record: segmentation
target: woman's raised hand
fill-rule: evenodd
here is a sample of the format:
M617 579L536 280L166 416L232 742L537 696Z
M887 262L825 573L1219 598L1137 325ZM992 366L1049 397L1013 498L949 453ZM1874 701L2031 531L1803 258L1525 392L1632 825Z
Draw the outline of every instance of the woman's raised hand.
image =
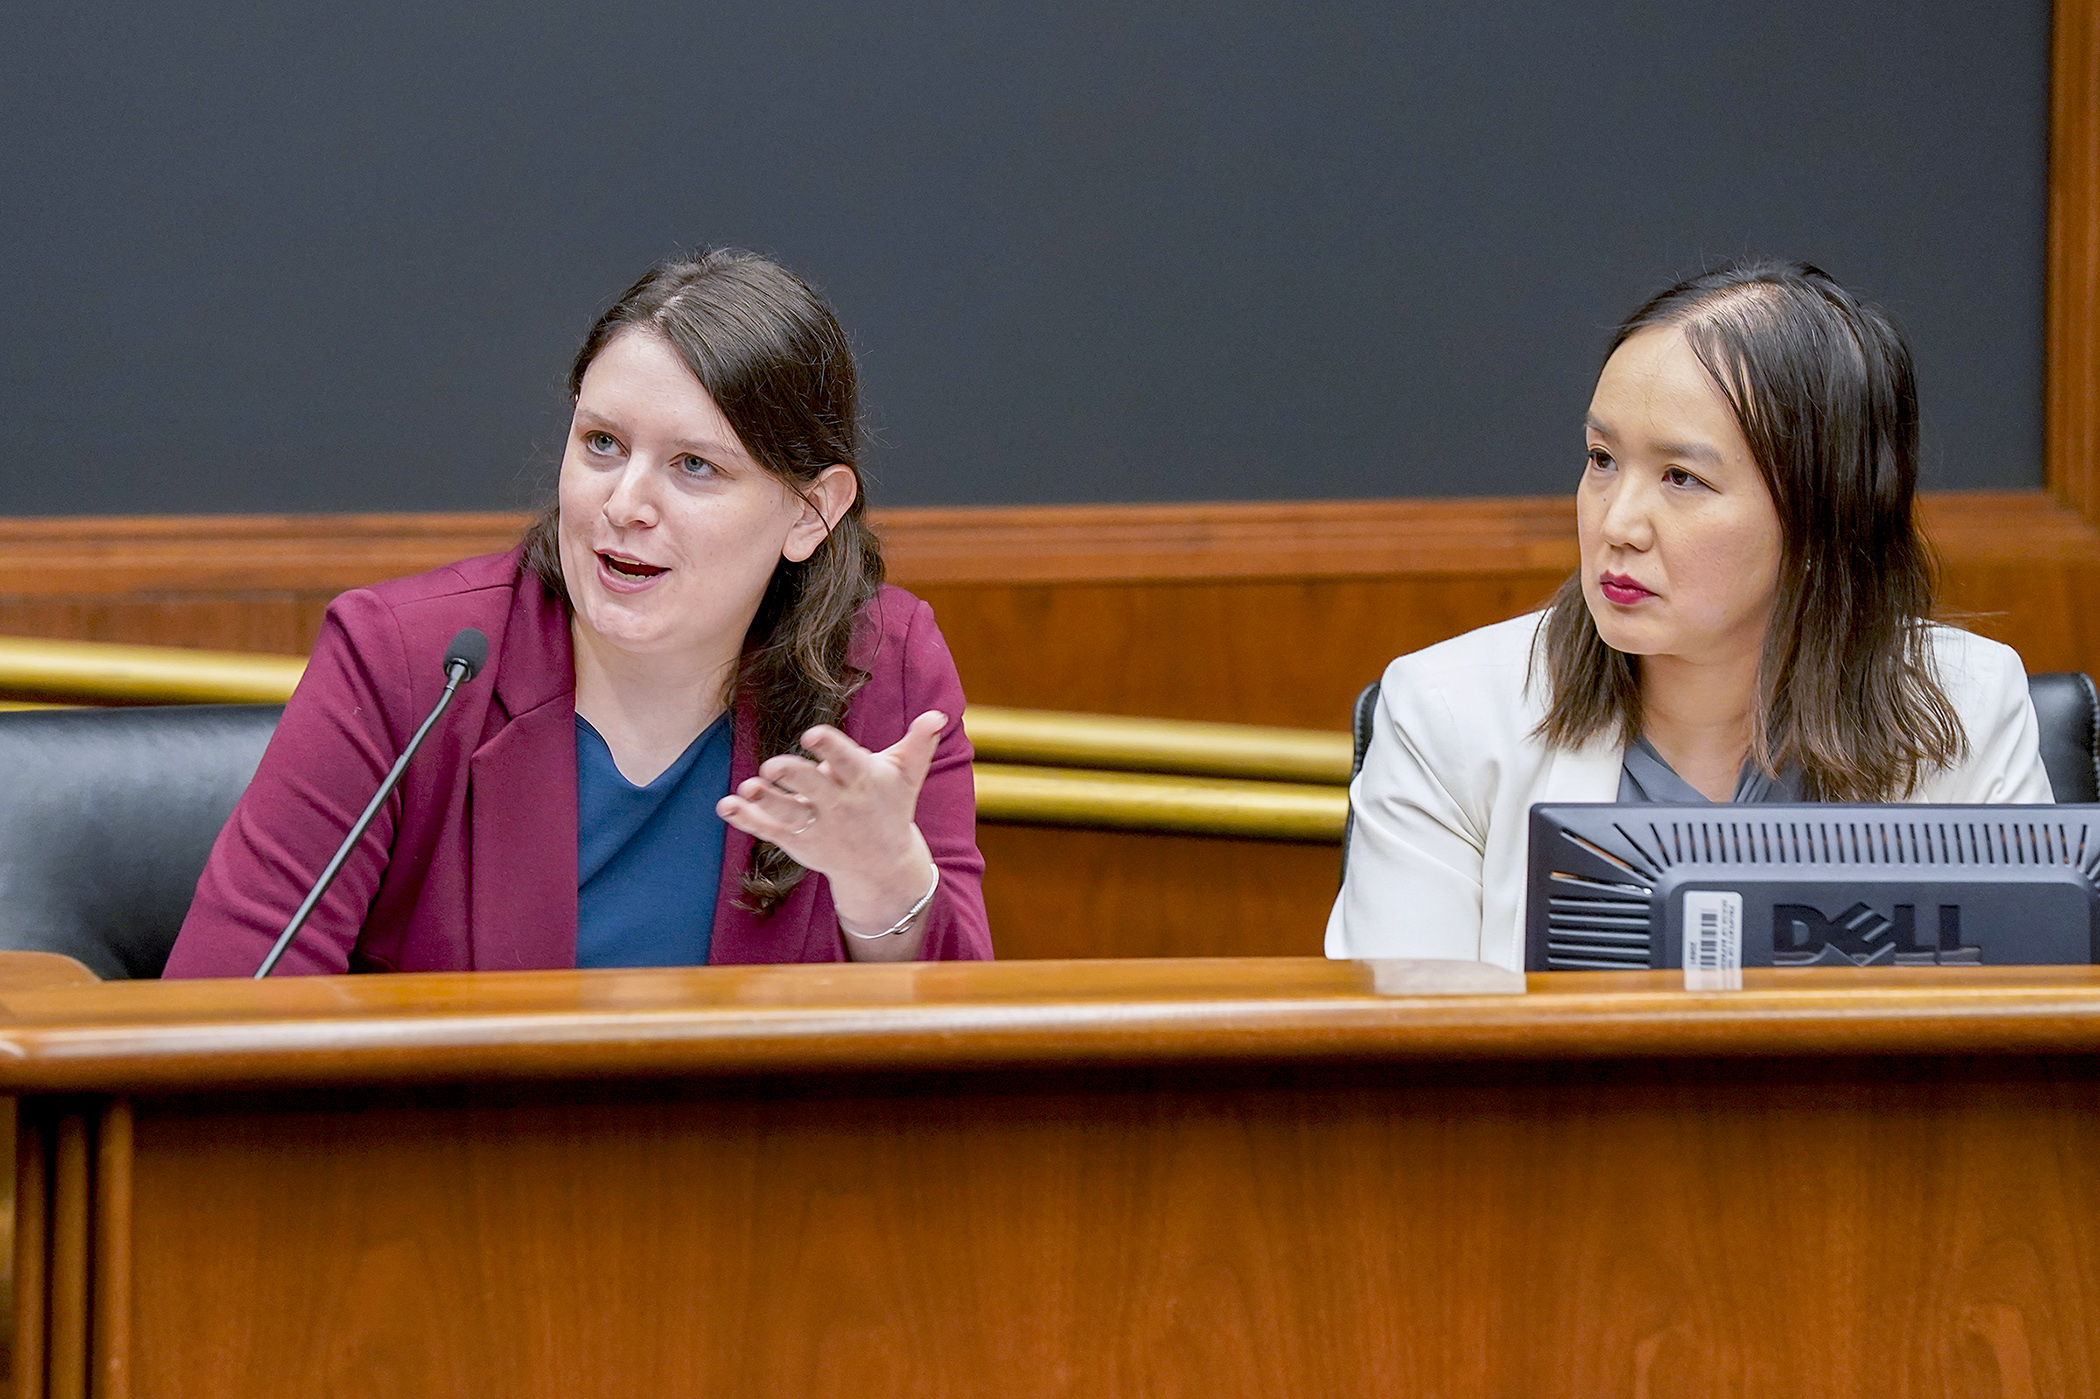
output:
M862 941L896 923L922 899L937 875L930 853L913 819L920 790L948 717L935 710L918 715L898 742L879 752L868 750L834 727L821 724L802 735L802 745L815 759L787 754L774 756L718 805L718 813L735 828L774 844L807 869L827 876L842 926L861 937L849 939L849 951L908 956L916 950L924 920L896 937Z

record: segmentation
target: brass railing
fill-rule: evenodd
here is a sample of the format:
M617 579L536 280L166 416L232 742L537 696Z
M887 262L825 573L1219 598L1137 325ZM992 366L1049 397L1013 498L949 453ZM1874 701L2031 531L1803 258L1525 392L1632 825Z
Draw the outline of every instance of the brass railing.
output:
M303 672L305 661L297 657L90 642L0 637L0 695L86 702L148 704L219 703L283 703Z
M1339 841L1346 816L1350 745L1347 734L1242 725L974 706L963 717L979 760L976 770L979 816L986 821L1327 842ZM289 697L305 665L295 657L88 642L0 637L0 707L21 708L61 703L281 703Z
M978 815L985 821L1340 843L1347 815L1348 796L1346 787L980 763L976 768Z
M1260 726L974 706L966 714L966 727L981 756L999 761L1331 785L1348 783L1352 748L1347 734Z

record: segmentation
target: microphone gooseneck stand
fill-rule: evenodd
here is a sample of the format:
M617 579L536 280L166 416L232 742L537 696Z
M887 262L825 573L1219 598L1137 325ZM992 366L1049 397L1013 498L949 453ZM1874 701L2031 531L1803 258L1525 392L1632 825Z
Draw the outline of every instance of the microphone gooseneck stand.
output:
M478 628L466 628L454 636L444 659L447 682L438 702L420 725L276 941L254 975L256 980L267 978L333 882L350 853L398 783L419 746L448 707L460 685L476 676L487 658L488 639Z

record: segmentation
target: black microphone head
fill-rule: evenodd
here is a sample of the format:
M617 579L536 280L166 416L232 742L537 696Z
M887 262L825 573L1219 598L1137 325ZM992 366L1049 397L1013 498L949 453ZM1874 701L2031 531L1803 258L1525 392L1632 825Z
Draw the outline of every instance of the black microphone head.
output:
M487 661L489 646L488 637L478 628L468 627L460 630L452 639L445 654L444 669L449 676L455 666L465 667L460 683L473 679Z

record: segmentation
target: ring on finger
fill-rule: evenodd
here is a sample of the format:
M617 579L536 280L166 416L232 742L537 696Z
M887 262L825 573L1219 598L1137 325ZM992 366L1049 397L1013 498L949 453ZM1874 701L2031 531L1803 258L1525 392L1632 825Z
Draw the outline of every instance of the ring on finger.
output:
M790 838L799 837L816 824L819 813L806 797L788 791L789 798L803 808L806 813L806 818L802 825L788 833Z

